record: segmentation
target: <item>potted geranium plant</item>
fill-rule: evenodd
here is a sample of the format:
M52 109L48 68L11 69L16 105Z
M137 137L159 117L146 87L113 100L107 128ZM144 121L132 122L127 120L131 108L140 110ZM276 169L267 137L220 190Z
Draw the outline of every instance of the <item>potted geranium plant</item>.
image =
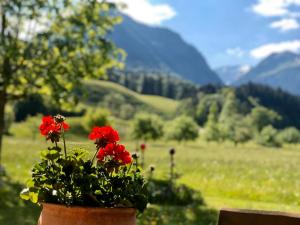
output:
M39 220L39 225L77 225L81 224L90 225L136 225L136 212L143 212L147 204L147 189L145 185L145 181L138 166L134 163L135 159L126 149L124 145L118 144L120 138L117 131L108 126L102 127L94 127L89 135L89 139L93 140L96 146L96 150L91 160L87 158L88 155L86 151L79 148L70 151L66 146L65 137L64 133L70 129L63 116L58 115L54 117L50 116L43 117L40 127L41 134L54 145L41 152L41 161L35 164L32 170L32 177L27 184L27 188L22 191L21 196L24 200L29 200L42 206L42 211Z

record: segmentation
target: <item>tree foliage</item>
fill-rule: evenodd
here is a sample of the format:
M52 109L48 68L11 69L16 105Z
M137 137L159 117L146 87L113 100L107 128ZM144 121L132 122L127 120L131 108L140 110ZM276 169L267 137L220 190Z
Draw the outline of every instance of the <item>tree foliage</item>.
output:
M205 140L210 141L219 141L220 139L220 134L218 124L218 107L216 103L214 102L213 102L210 107L209 110L209 114L207 122L205 125L205 132L204 136Z
M270 125L269 125L265 127L261 130L261 132L257 135L256 140L256 142L261 145L263 145L269 147L280 147L281 145L277 138L278 132L275 128Z
M280 131L278 135L278 139L280 142L281 143L295 144L300 142L300 134L299 130L293 127L289 127Z
M1 21L0 28L0 122L0 149L2 145L2 136L4 129L4 113L7 102L16 99L22 98L33 93L37 93L49 95L53 99L61 106L67 102L75 101L74 96L70 96L74 87L78 86L83 78L104 76L107 70L120 64L116 59L121 57L121 53L106 37L107 32L110 31L114 24L120 21L119 17L114 15L115 5L104 1L95 1L87 0L76 2L69 0L10 0L8 1L1 1L0 6Z
M175 119L167 124L166 133L167 140L168 139L172 140L176 140L179 142L184 141L195 140L198 136L199 132L199 128L197 124L191 117L185 116L180 116Z
M137 114L134 119L133 121L132 128L132 134L133 138L137 140L141 139L145 141L146 140L156 140L162 137L163 135L163 124L161 119L157 115L151 114Z
M279 114L272 110L262 106L255 106L251 111L248 116L249 124L253 124L252 125L257 131L261 131L264 127L270 125L274 125L276 121L280 120L281 118Z

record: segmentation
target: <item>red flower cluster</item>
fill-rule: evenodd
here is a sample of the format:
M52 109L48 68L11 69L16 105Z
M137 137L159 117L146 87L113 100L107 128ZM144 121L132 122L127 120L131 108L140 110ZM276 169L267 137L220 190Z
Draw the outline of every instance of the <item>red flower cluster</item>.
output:
M46 139L49 140L49 139L53 142L58 142L61 132L61 130L62 126L65 131L69 129L69 125L62 121L63 122L56 122L54 118L51 116L45 116L42 118L42 122L39 128L40 129L40 133L44 136L46 136Z
M111 127L109 126L106 126L102 127L94 127L89 135L89 139L94 140L96 145L99 150L97 154L97 158L100 162L105 160L105 158L109 158L118 163L122 165L124 165L128 164L132 162L132 158L129 152L126 150L124 145L120 145L116 143L120 140L118 132Z
M109 157L116 162L120 163L121 165L125 165L131 163L132 161L132 159L130 153L126 150L124 145L120 145L115 143L108 143L104 148L100 148L100 149L97 155L97 159L100 161L102 161L106 158L104 157Z
M112 128L113 127L108 126L105 126L101 127L94 127L89 135L89 139L94 140L95 140L95 144L97 145L97 148L102 148L106 146L107 144L111 143L115 143L119 141L120 139L117 131Z

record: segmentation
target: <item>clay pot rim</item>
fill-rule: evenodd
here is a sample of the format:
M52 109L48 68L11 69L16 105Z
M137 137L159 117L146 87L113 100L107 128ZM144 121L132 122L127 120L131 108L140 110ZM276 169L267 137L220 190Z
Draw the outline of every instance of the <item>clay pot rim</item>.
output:
M60 208L66 210L72 210L85 211L89 211L89 212L93 211L109 213L117 213L115 212L122 213L136 213L136 209L134 208L113 207L98 207L82 206L74 205L68 206L61 204L51 203L47 203L43 202L39 204L41 204L44 209L44 207L49 208Z

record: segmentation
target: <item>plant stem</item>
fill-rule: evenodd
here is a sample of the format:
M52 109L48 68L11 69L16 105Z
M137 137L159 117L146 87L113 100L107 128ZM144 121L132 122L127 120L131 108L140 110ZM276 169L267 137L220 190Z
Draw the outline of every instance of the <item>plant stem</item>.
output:
M97 149L91 161L92 165L93 163L95 158L99 150L100 149Z
M135 167L136 165L136 171L138 168L138 158L136 158Z
M141 150L141 166L144 170L144 158L145 160L144 154L144 150Z
M130 171L133 163L131 163L126 173L127 175Z
M174 174L174 158L173 153L170 157L171 161L170 159L170 180L171 186L173 186Z
M64 148L65 158L67 158L66 141L65 143L64 129L62 123L61 126L62 136Z

